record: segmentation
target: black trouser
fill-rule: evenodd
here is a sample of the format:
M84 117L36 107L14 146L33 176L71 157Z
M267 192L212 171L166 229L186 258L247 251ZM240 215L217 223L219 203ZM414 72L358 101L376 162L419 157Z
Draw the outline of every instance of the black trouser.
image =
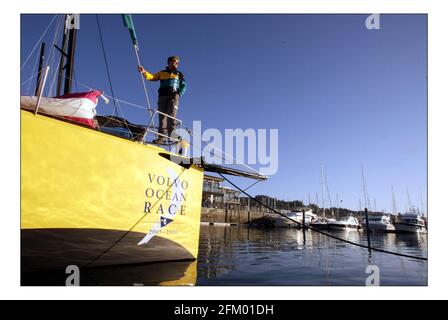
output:
M159 126L158 133L170 136L173 131L174 131L177 124L177 121L165 115L168 115L175 118L178 110L179 102L179 97L178 93L173 95L165 96L159 96L158 101L158 111L164 114L158 114L159 118ZM165 137L159 136L159 139L165 139Z

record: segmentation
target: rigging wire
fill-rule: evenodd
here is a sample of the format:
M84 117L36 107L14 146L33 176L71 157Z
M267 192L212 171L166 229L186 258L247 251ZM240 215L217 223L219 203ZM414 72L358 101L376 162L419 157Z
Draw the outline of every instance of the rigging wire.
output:
M140 76L142 83L144 91L147 104L147 111L149 111L150 115L150 119L148 125L148 127L152 125L154 127L155 127L154 118L155 112L151 107L147 89L146 86L146 82L142 73L140 73ZM134 46L135 56L136 54L137 63L139 67L142 66L141 62L140 53L140 49L136 41L133 46ZM143 140L145 139L146 133L145 134L142 139ZM151 86L149 86L150 88L151 90Z
M77 85L76 76L75 68L73 68L73 74L75 81L74 81L76 89L76 92L79 92L78 83Z
M33 78L38 75L40 74L39 70L37 70L37 67L40 56L41 55L37 54L36 57L32 71L33 76L32 76L25 81L21 83L21 87L25 82L29 81L25 92L29 95L33 95L30 90L32 81L30 80ZM54 39L56 40L60 25L63 21L62 17L60 23L56 23L55 28L55 35ZM50 49L50 53L48 57L46 65L50 65L49 61L51 60L53 47ZM53 18L57 18L57 14L56 16ZM50 68L51 71L54 68ZM55 43L55 40L52 42Z
M243 190L245 191L249 190L251 188L261 181L262 180L256 180L255 182L250 185L246 188ZM242 192L239 192L236 194L231 198L227 200L227 201L223 203L226 204L235 198L239 196ZM205 217L216 211L216 210L221 209L218 207L216 208L215 208L206 214L202 215L202 217Z
M147 106L148 111L151 111L152 109L150 103L145 80L142 73L140 73L141 78L144 90ZM140 51L139 47L136 45L134 45L134 48L137 60L138 66L141 66L140 57L139 51Z
M111 96L103 92L103 95L108 98L114 99L118 102L135 107L139 109L147 111L148 109L142 106L123 100ZM63 75L64 78L70 79L77 84L91 91L93 87L69 77ZM105 116L105 117L109 118L108 119L104 125L106 125L112 120L116 121L122 124L127 128L129 129L129 128L126 122L120 121L119 119ZM116 110L121 111L123 119L124 118L125 118L124 114L121 109L123 108L119 108ZM153 110L150 111L154 112ZM155 126L152 127L155 128Z
M385 250L364 245L357 243L335 236L314 228L310 226L308 228L301 223L283 214L272 208L255 198L250 195L235 184L223 175L220 173L218 173L221 177L231 184L231 185L250 198L268 209L273 212L297 224L303 228L307 228L314 231L331 238L347 243L360 247L365 248L370 250L384 253L413 259L427 261L427 257L422 257L409 255Z
M135 104L127 101L116 98L114 99L121 103L135 107L139 109L147 111L148 110L147 108L140 105ZM104 96L105 96L109 98L112 98L112 96L108 95L104 93L103 92Z
M131 102L116 98L113 97L113 96L103 93L104 96L109 98L114 99L118 102L135 107L139 109L147 111L148 110L147 108L140 105L134 104L136 103L131 103ZM87 89L92 90L93 86L90 86L86 84L66 76L64 76L65 78L70 79L75 82L79 84L81 86ZM150 110L154 111L153 109Z
M96 20L98 28L99 34L102 50L104 60L107 72L108 79L112 97L113 98L114 108L114 112L117 117L118 115L116 101L114 97L115 95L113 89L111 77L110 73L108 60L106 54L102 33L99 20L98 14L96 14Z
M118 99L112 96L108 95L103 92L103 94L104 96L118 101L119 102L137 107L144 110L148 110L147 109L141 106L127 102L123 100ZM94 88L93 87L69 77L63 75L64 78L72 80L75 84L77 86L78 84L83 87L89 90L91 90ZM115 118L104 116L107 117L109 120L103 125L105 125L110 122L108 121L114 120L123 124L129 129L129 128L126 122L121 121ZM121 108L117 108L118 111L121 111L122 115L123 119L124 118L124 114L121 110Z
M42 71L41 72L37 72L35 73L27 79L22 82L21 82L20 86L22 86L28 82L31 82L32 78L33 79L41 73Z
M37 75L40 73L37 69L37 64L39 60L39 56L37 53L36 58L32 71L32 75L33 73L34 75L27 79L24 83L27 81L29 81L28 85L25 92L30 95L31 95L30 91L31 87L31 83L32 83L31 79L32 79ZM23 84L22 82L21 86Z
M54 73L58 72L57 71L56 68L53 68L55 63L56 57L56 50L57 40L59 39L59 35L61 32L63 28L62 27L64 23L65 19L64 20L64 15L61 15L60 23L56 23L55 28L53 40L50 47L50 50L47 61L47 65L52 64L51 69L54 69Z
M63 29L62 27L65 21L65 19L64 15L61 15L60 23L57 26L54 39L53 38L53 43L51 47L49 59L48 61L52 60L52 68L49 70L53 71L53 75L51 83L49 87L48 97L49 96L50 96L52 91L53 91L54 84L56 80L56 77L59 73L56 67L57 66L59 62L55 61L56 59L56 55L55 50L57 43L58 40Z
M325 170L324 173L325 177L324 181L325 179L325 184L329 200L331 210L331 214L334 216L332 200L331 199L331 195L329 191L328 183L328 179L326 177Z
M230 158L230 160L234 161L235 164L240 165L258 174L260 173L256 170L247 165L242 162L238 161L237 159L226 153L221 149L215 145L212 145L214 150L215 149L220 152L225 156L226 156ZM217 156L221 158L225 163L226 159L226 158L223 157L218 155L213 152L211 152L212 154ZM209 143L209 141L203 140L200 142L204 142Z
M55 15L52 19L49 24L45 30L42 35L36 43L28 56L25 60L21 67L21 71L22 71L24 67L27 63L30 58L36 49L38 45L46 34L51 26L54 20L56 19L57 15Z

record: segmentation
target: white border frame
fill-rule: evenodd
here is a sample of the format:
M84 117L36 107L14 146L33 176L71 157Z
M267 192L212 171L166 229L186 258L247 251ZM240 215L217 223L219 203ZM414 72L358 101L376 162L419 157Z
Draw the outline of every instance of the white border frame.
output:
M343 1L325 0L300 1L280 0L265 3L258 1L235 2L227 1L216 2L171 0L168 4L131 0L123 1L105 0L81 1L23 0L5 5L1 21L1 37L3 45L1 64L2 112L7 125L2 141L4 175L1 186L2 200L9 199L2 204L2 229L0 236L1 267L0 272L0 298L7 299L158 299L162 300L207 299L291 299L295 300L310 299L434 299L447 298L447 281L444 274L447 261L444 233L448 214L442 200L447 197L442 186L447 181L446 168L447 159L444 139L447 135L446 93L447 59L448 55L446 37L447 24L442 1L428 0L424 1L360 0ZM60 288L20 287L19 207L20 203L20 120L17 105L19 95L20 67L20 13L56 13L60 12L95 13L197 13L428 13L429 28L429 90L428 94L429 148L428 166L429 192L428 198L429 208L429 287L381 287L377 288L347 287L176 287L127 287L123 288L99 287Z

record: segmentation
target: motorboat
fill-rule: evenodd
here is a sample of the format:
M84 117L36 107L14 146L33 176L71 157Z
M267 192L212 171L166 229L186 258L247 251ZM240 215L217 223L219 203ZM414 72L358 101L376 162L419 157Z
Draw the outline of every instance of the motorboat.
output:
M314 229L322 230L326 230L329 228L329 224L337 221L333 218L325 218L321 217L319 218L314 220L310 223L310 227Z
M369 222L369 230L373 232L394 232L395 228L393 224L389 215L370 215L368 216ZM366 220L364 219L362 226L364 230L367 230Z
M426 225L422 215L417 211L413 208L411 208L410 211L402 215L398 215L397 220L393 224L397 233L427 233Z
M274 226L277 227L300 227L303 223L303 211L281 211L281 212L283 216L278 216L278 217L274 222ZM308 209L310 210L305 211L305 226L309 227L312 222L317 220L317 215L312 212L312 209Z
M352 216L348 216L350 217L345 217L339 220L329 221L327 224L329 229L359 229L361 226L357 218L356 218Z

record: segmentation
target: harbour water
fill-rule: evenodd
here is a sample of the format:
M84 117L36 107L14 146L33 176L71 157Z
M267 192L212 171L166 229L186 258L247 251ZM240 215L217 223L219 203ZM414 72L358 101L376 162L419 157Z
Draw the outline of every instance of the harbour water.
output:
M351 245L310 230L304 232L294 228L250 228L241 225L235 226L201 225L199 256L197 261L186 261L84 269L80 269L80 286L120 286L161 285L182 286L186 285L207 286L364 286L371 272L366 273L366 269L369 265L378 266L380 286L427 286L427 262L373 251ZM393 234L371 234L372 247L414 256L427 257L427 235L409 234ZM61 286L66 285L69 276L65 270L31 274L22 274L22 285L42 285ZM364 231L333 231L332 234L356 243L367 244L367 236Z
M261 229L236 226L207 226L201 226L201 236L198 269L197 286L254 286L258 285L265 286L275 285L286 286L364 286L370 273L366 273L367 265L376 265L379 269L380 286L427 286L427 262L372 251L351 245L309 230L305 232L305 238L302 230L283 228ZM371 234L371 247L422 257L427 257L427 235L409 234L388 234ZM352 230L331 232L339 237L358 243L367 244L367 236L365 232Z

